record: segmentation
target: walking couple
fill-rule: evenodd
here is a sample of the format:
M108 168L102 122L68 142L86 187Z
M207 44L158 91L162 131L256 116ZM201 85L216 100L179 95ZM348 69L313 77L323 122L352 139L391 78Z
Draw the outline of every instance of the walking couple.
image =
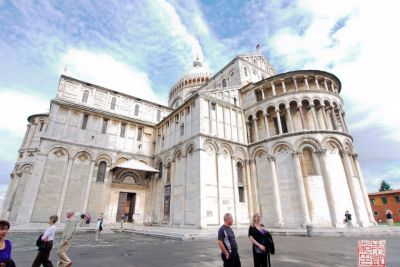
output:
M42 235L40 235L36 243L38 247L38 253L31 267L38 267L42 265L45 267L52 267L53 265L49 258L53 245L55 234L56 229L55 225L58 220L58 215L54 215L49 217L49 226ZM71 267L72 263L71 259L67 256L67 252L75 235L76 227L76 221L73 217L74 213L68 211L66 215L67 219L61 241L57 250L58 262L56 267Z

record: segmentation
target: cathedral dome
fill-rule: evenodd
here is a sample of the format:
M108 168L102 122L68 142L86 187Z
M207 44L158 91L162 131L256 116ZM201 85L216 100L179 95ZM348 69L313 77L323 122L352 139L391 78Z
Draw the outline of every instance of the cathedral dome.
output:
M198 57L193 61L193 67L188 70L176 84L170 89L169 98L169 106L176 108L178 106L189 97L201 86L208 81L212 74L203 64Z

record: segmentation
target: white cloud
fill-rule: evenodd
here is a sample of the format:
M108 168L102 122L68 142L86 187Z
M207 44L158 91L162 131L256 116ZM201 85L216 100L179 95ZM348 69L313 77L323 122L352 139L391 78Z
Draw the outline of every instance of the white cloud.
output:
M200 58L204 58L203 51L198 39L191 33L182 21L177 11L174 6L170 3L164 0L159 0L154 2L154 13L158 15L163 25L167 26L166 29L170 32L172 39L171 41L174 42L174 38L178 39L182 42L187 44L191 47L192 58L194 58L198 55ZM206 25L202 25L203 28Z
M20 137L24 135L26 130L27 121L27 117L33 114L40 113L47 113L49 108L49 100L42 96L38 95L33 92L20 92L17 90L6 89L2 89L0 92L0 114L4 114L0 118L0 129L5 130L15 135Z
M156 102L163 102L154 92L152 88L151 83L146 73L138 70L122 62L118 61L111 56L104 53L97 53L85 50L69 49L62 57L59 66L63 66L67 65L67 75L89 82L111 89L131 95L141 98Z

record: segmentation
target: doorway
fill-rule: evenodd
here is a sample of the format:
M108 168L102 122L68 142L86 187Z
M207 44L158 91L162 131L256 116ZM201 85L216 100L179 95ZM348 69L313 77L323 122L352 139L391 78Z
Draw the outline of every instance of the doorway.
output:
M136 193L120 192L119 195L118 207L117 209L116 220L117 222L121 221L121 215L124 214L125 216L125 222L133 222L133 216L135 212Z

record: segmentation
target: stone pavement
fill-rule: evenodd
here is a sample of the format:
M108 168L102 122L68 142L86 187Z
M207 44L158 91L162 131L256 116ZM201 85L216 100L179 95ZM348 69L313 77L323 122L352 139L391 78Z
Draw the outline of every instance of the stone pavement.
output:
M179 267L210 267L221 266L219 253L216 247L215 239L187 240L180 240L150 236L126 232L109 231L103 235L98 243L94 239L94 233L88 232L77 233L76 238L69 253L74 262L76 267L100 267L117 266L150 267L166 266ZM343 267L348 266L356 266L357 237L316 237L310 238L298 236L274 236L278 254L272 256L272 265L281 267L308 266L312 267L337 266ZM19 267L30 266L36 254L34 243L37 237L37 233L19 233L15 232L9 234L8 238L13 241L13 257ZM387 239L387 251L388 267L400 267L400 241L398 237L391 236L373 237L361 237L365 239ZM238 241L243 267L252 267L251 246L246 236L239 236ZM55 256L55 250L50 254L54 264L56 263ZM56 240L60 239L60 233L57 233Z

